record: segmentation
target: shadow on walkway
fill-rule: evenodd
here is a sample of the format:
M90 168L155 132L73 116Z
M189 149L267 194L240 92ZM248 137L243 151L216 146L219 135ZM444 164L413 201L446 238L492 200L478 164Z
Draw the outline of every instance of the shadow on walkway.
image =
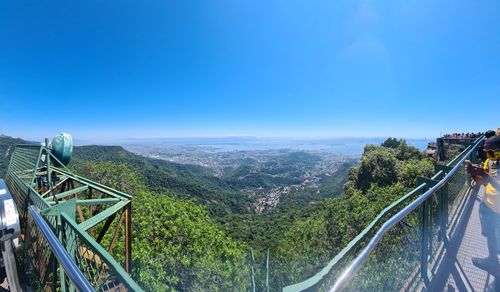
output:
M479 205L481 197L484 192L484 187L472 189L467 195L466 200L461 211L462 212L452 237L445 245L446 249L446 254L439 268L435 278L430 283L429 291L483 291L493 281L493 277L485 271L474 266L472 263L472 257L487 257L488 253L486 239L481 233L481 229L479 219Z

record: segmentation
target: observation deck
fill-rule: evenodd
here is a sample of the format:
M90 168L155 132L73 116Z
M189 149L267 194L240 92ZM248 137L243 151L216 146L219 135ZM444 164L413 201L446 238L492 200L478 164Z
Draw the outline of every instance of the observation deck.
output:
M467 198L467 206L463 211L462 216L461 237L456 238L456 240L450 248L450 252L447 263L443 266L441 278L441 283L436 283L436 290L449 291L483 291L494 282L494 277L487 272L478 268L472 264L472 257L486 258L488 254L486 239L481 233L481 228L479 218L479 205L481 198L484 194L484 186L479 189L470 193Z
M435 168L435 175L430 178L419 177L415 188L387 207L356 237L319 272L301 282L284 287L282 291L476 291L494 291L493 286L494 277L487 272L473 265L472 257L486 258L488 254L486 239L481 233L478 208L485 189L474 182L463 165L466 159L479 164L477 152L484 141L484 136L473 140L455 139L447 139L441 144L447 147L440 150L445 161L438 162ZM464 150L452 157L447 148L451 145L463 145Z

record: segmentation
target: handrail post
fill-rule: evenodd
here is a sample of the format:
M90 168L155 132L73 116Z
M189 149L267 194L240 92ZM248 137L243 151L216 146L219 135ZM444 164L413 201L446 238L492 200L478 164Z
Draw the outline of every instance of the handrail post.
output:
M130 275L132 272L132 255L131 257L132 249L132 224L131 220L132 212L132 204L130 201L125 208L124 210L125 214L125 269Z
M251 260L252 262L251 266L252 286L252 291L255 292L256 290L255 276L255 272L254 268L255 262L253 250L253 248L251 248Z
M52 190L52 185L51 168L50 155L51 151L49 148L49 141L47 137L45 140L45 145L44 147L46 155L45 158L46 165L47 179L47 184L48 190ZM50 192L49 195L50 197Z
M266 268L266 291L269 292L269 248L267 251Z
M426 286L430 283L430 272L428 268L428 265L432 247L432 194L422 202L421 209L422 214L421 229L421 247L420 270L421 276ZM425 183L426 185L425 191L429 190L436 185L440 181L423 177L417 177L417 184ZM438 207L443 207L440 202ZM438 172L436 174L441 174L444 172ZM439 201L441 197L439 195L438 199ZM433 176L434 179L437 176Z
M448 244L447 229L449 217L448 198L448 183L443 186L443 187L440 191L439 195L440 197L440 201L441 209L440 207L441 216L441 220L440 225L441 237L445 244Z
M429 231L430 223L430 203L429 205L430 197L423 202L421 209L422 211L421 242L421 249L420 266L420 270L421 276L424 282L427 287L429 283L428 270L429 246L429 241L430 229Z
M64 245L62 246L65 246L63 236L63 223L60 215L57 215L57 233L60 243ZM62 292L66 291L65 273L62 265L60 262L59 266L60 286Z
M449 218L448 202L449 200L448 195L448 182L438 191L439 206L440 214L440 237L446 245L448 242L447 233L447 229ZM436 169L437 174L440 170L442 174L439 179L443 179L451 170L453 168L448 166L442 165L436 165L435 169Z

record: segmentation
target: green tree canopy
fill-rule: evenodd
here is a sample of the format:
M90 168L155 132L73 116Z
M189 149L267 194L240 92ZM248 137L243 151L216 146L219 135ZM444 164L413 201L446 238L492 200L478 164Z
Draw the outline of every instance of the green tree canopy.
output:
M394 152L390 149L383 147L379 147L364 154L361 159L357 173L356 185L360 190L365 191L373 184L380 186L386 186L395 183L397 180L397 172L396 168L397 162Z
M381 145L382 147L391 148L395 149L396 148L400 145L401 140L397 140L399 139L389 137L389 138L384 141Z
M133 250L133 260L136 268L133 275L142 286L152 291L164 291L172 289L183 291L243 291L248 290L250 285L249 270L246 260L247 247L228 237L210 217L205 208L191 201L175 199L165 193L160 195L147 192L142 192L133 199Z
M218 224L212 219L204 206L198 205L192 200L185 200L179 199L167 193L155 193L147 192L140 175L124 163L117 164L110 162L83 162L72 165L73 169L76 173L134 196L132 202L132 233L133 239L132 244L134 269L132 276L147 291L168 291L172 290L189 291L207 291L248 290L250 283L248 265L246 259L247 247L227 236ZM124 240L118 240L115 246L115 255L119 261L123 261L124 247ZM107 233L102 242L107 243L112 239Z

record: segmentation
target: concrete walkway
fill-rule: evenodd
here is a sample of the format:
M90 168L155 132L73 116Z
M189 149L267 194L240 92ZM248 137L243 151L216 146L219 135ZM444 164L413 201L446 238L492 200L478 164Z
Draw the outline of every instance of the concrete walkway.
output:
M481 233L481 228L479 218L479 204L483 193L484 195L484 188L481 187L477 192L472 192L469 196L469 207L464 212L463 216L467 216L462 220L463 228L463 234L460 241L456 242L457 246L456 255L454 259L448 261L447 269L441 270L448 276L444 287L441 287L443 291L483 291L493 282L494 278L485 271L474 266L472 263L472 257L487 257L488 253L486 239Z

